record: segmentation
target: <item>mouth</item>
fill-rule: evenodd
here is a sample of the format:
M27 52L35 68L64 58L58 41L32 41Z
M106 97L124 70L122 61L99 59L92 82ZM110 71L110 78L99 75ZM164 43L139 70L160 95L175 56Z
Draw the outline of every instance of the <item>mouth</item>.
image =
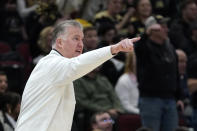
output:
M81 54L82 52L82 50L76 50L76 53Z
M0 88L0 92L4 92L6 89L7 88Z

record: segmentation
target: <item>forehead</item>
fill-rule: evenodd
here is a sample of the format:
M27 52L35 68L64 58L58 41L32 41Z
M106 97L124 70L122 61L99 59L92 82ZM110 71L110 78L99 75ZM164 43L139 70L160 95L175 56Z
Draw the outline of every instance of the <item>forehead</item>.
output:
M84 32L84 35L88 35L86 34L90 35L88 34L94 34L98 32L94 29L90 29L92 30L88 30Z
M111 117L110 116L108 113L102 113L104 114L100 114L96 116L96 120L98 121L103 119L107 119Z
M186 8L196 8L197 6L194 2L192 2L188 4L187 3Z
M138 5L143 4L150 4L150 1L148 0L139 0Z
M83 38L84 36L83 31L78 27L77 27L72 26L68 27L67 31L68 33L67 34L72 37L73 36L77 36Z
M0 79L2 80L3 79L7 79L7 76L5 75L0 75Z
M117 3L122 3L122 0L109 0L110 3L116 3L119 2Z

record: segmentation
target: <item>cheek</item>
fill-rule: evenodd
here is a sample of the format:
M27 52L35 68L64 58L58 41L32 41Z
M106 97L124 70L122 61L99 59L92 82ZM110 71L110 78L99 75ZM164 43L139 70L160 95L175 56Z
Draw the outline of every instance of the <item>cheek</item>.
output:
M73 45L72 41L68 40L67 40L64 45L63 47L65 51L69 52L73 50Z

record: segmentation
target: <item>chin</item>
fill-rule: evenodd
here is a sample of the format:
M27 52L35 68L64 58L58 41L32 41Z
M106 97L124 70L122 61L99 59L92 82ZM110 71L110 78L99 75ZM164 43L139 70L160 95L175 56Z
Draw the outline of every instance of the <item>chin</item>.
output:
M78 56L81 55L81 53L77 53L73 56L76 57Z

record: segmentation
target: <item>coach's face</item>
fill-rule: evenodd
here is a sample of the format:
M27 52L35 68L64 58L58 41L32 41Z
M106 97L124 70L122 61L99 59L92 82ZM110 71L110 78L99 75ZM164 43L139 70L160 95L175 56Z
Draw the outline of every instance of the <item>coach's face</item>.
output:
M60 52L64 57L69 58L75 57L80 55L81 53L82 55L83 47L83 40L84 36L82 31L81 29L77 27L72 26L67 28L67 33L62 35L58 42L58 46L60 46Z

